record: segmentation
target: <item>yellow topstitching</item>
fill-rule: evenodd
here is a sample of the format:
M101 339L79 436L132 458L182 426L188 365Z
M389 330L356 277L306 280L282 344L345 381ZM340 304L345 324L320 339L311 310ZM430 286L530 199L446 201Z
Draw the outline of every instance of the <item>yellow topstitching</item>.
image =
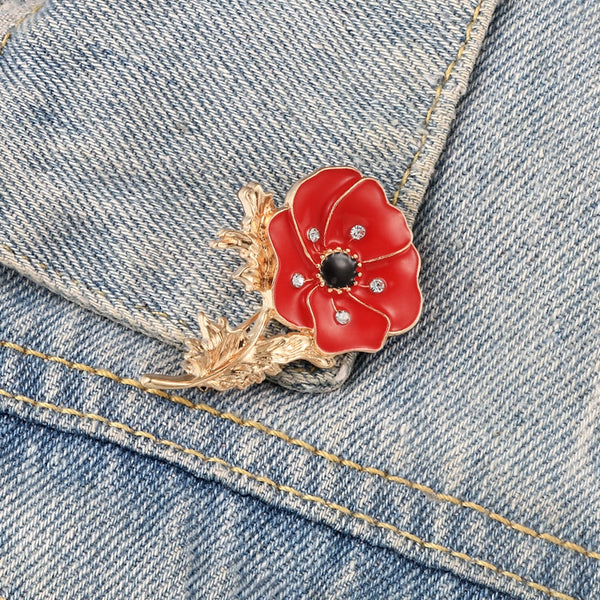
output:
M155 444L167 447L176 452L196 457L204 462L220 465L233 473L237 474L308 502L323 506L345 516L365 522L375 527L389 531L426 549L437 551L501 575L551 597L563 600L578 600L572 596L527 579L515 573L503 569L485 560L477 558L436 543L426 541L389 523L377 519L364 513L358 512L318 496L302 492L296 488L278 483L268 477L252 473L243 468L234 466L220 458L207 456L197 450L183 446L176 442L159 438L148 432L134 429L123 423L112 421L103 416L93 413L84 413L75 409L35 400L23 395L15 394L0 388L0 395L35 407L66 415L74 416L81 419L99 422L110 428L119 430L129 435L146 439Z
M135 379L125 378L105 369L100 369L28 348L12 342L0 340L0 346L47 361L61 364L71 369L93 374L168 400L195 410L206 412L215 417L231 421L239 426L251 428L303 449L332 463L375 476L420 492L433 498L475 511L513 530L575 552L591 559L600 560L600 552L587 549L576 543L564 540L548 533L541 533L527 526L515 522L476 503L463 500L454 496L436 491L430 487L387 472L375 467L362 465L352 460L340 457L330 452L320 449L305 441L292 437L285 433L256 421L244 419L232 413L224 412L204 403L195 403L184 397L160 390L148 389Z
M4 35L0 41L0 54L1 54L16 28L27 19L36 13L41 9L43 5L41 4L33 8L29 13L28 13L15 22Z
M471 38L473 28L479 17L484 1L480 0L477 5L470 21L467 27L463 41L454 59L448 66L440 82L435 91L434 98L425 118L424 125L424 131L420 139L418 147L409 165L405 171L392 199L392 204L397 204L400 192L406 183L411 172L422 152L429 135L429 125L439 101L442 93L451 76L454 69L461 58Z

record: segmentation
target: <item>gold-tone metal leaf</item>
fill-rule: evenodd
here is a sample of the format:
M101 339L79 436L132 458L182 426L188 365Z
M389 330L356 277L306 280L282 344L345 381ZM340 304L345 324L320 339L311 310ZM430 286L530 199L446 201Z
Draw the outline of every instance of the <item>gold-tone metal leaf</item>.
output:
M246 329L246 324L239 328L232 329L225 318L219 317L216 322L210 320L203 314L198 315L202 338L186 340L187 350L183 368L194 377L193 385L221 390L237 387L242 389L264 380L265 376L277 373L282 368L275 364L269 354L261 351L261 345L264 341L262 335L264 328L270 317L269 309L260 311L249 323L254 325L250 333Z
M263 351L270 355L272 361L277 364L282 365L298 360L305 360L320 368L332 368L335 364L335 358L330 355L325 355L318 351L314 343L313 337L307 333L299 332L293 332L285 335L280 335L266 339L263 343L264 346Z
M306 360L318 367L325 368L333 366L335 357L324 355L316 349L311 332L290 332L267 338L263 336L267 324L272 317L272 311L267 304L253 318L239 328L232 329L225 318L220 317L215 321L211 321L203 314L198 315L202 338L186 340L187 350L184 363L186 375L178 376L147 376L146 384L173 388L194 386L225 390L233 388L245 388L252 384L262 382L267 375L271 376L279 373L284 365L295 360Z
M185 356L184 369L197 377L203 378L229 365L241 351L248 340L246 332L241 329L231 329L225 318L219 317L216 322L211 321L201 312L198 319L202 337L186 340L187 351Z
M253 182L243 187L237 194L243 206L245 214L241 226L241 231L225 229L218 233L218 240L212 243L213 248L224 249L235 249L246 263L234 275L243 282L247 290L265 292L271 288L276 266L276 256L268 235L268 223L277 210L273 202L273 194L265 193L258 183Z

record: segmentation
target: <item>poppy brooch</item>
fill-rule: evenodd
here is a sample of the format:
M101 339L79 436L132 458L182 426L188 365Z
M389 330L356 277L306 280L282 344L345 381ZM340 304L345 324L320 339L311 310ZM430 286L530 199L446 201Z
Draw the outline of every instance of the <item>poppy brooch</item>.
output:
M332 367L334 355L355 351L375 352L382 348L387 337L404 333L417 323L421 310L422 298L418 282L420 259L403 213L387 201L383 188L375 179L363 177L356 169L345 167L327 167L319 170L295 184L288 193L283 208L274 206L272 194L265 193L257 182L246 185L237 193L246 214L239 230L221 230L213 246L220 249L235 249L246 263L235 273L249 291L259 291L262 296L262 307L239 328L231 328L226 319L209 320L202 312L199 316L201 338L186 340L187 350L183 366L186 374L181 376L145 375L141 383L156 388L206 387L221 390L246 387L278 373L286 364L296 360L305 360L320 368ZM285 326L274 333L268 326L274 320Z

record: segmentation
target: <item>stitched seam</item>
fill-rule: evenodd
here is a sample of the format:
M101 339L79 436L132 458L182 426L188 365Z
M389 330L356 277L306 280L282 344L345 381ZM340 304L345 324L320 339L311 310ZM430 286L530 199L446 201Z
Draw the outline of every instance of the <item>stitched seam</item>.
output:
M35 14L42 8L43 4L40 4L32 9L29 13L26 14L15 22L8 30L4 35L0 41L0 55L1 55L10 38L11 38L13 33L18 27L22 23L27 19Z
M39 408L49 410L53 412L77 417L81 419L99 422L111 428L119 430L132 436L146 439L157 445L165 446L179 453L193 456L206 463L219 465L234 473L254 481L265 484L279 491L309 502L326 507L345 516L362 521L381 529L389 531L424 548L443 553L503 576L549 596L563 600L577 600L574 597L525 578L520 575L503 569L485 560L473 557L465 553L453 550L445 546L432 542L428 542L409 532L402 530L393 524L382 521L364 513L352 510L344 506L312 494L307 494L293 487L278 483L268 477L255 474L243 468L235 466L220 458L208 456L192 448L186 447L172 440L162 439L147 431L135 429L126 424L110 420L103 416L93 413L85 413L75 409L46 402L38 401L23 395L14 394L0 387L0 395Z
M515 522L476 503L463 500L454 496L436 491L430 487L387 472L375 467L365 466L349 459L342 458L325 450L320 449L305 441L292 437L285 433L256 421L244 419L234 414L220 411L204 403L195 403L184 397L145 387L139 381L129 378L125 378L105 369L99 369L80 363L75 362L53 355L46 354L11 342L0 340L0 346L27 355L51 362L62 364L70 369L90 373L168 400L195 410L200 410L218 418L230 421L241 427L248 427L303 449L330 462L362 473L366 473L420 492L435 499L477 512L515 531L580 554L590 559L600 560L600 552L590 550L576 543L567 541L548 533L541 533L527 526Z
M176 325L182 325L192 331L192 327L183 319L176 319L170 316L165 312L153 310L141 304L130 306L127 301L101 290L95 289L80 281L67 275L56 269L48 267L45 263L32 259L26 254L17 252L11 247L4 243L0 243L0 247L14 255L16 257L24 260L32 265L37 266L43 270L54 274L60 279L71 283L103 298L108 301L111 298L118 303L123 305L126 309L131 311L150 314L167 320Z
M463 41L454 59L448 66L440 82L435 91L434 98L425 118L424 124L425 130L421 137L418 147L409 165L405 171L393 197L392 204L396 205L400 193L407 181L424 148L430 132L429 125L440 100L443 90L450 79L454 69L460 60L471 38L473 28L477 21L481 12L484 0L480 0L477 5L470 21L467 26Z

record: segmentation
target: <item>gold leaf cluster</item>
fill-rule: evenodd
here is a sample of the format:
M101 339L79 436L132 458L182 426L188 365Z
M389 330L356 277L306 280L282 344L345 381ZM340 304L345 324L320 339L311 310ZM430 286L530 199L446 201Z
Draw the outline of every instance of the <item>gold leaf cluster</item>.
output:
M235 276L242 281L248 291L254 291L265 292L271 288L276 267L276 257L268 233L268 225L276 210L271 193L265 193L258 183L253 182L243 186L237 194L242 203L245 214L241 226L241 231L228 229L221 230L218 234L218 240L213 242L212 246L219 249L235 249L246 263L236 272Z
M253 384L263 381L267 375L272 376L277 374L285 364L298 359L304 359L321 368L331 367L334 363L333 357L319 353L311 336L304 332L292 332L267 338L262 336L265 321L270 317L265 311L263 321L256 323L258 336L253 336L253 330L248 331L243 328L232 329L225 318L219 317L216 322L209 320L202 312L199 317L202 338L185 340L188 350L185 357L184 370L194 376L193 386L208 387L223 391L234 387L243 389Z

